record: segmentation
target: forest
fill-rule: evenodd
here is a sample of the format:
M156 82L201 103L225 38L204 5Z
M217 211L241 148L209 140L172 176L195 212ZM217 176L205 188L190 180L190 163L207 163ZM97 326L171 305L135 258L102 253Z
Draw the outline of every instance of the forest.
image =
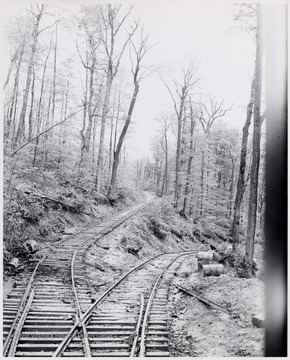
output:
M201 233L203 224L219 219L227 224L233 255L238 244L243 244L243 261L247 275L251 276L254 264L254 239L263 239L265 203L265 142L264 55L261 44L261 26L260 5L233 5L231 15L238 30L251 40L253 49L252 72L248 80L247 102L242 106L243 121L242 130L222 120L235 116L235 104L210 91L204 91L198 61L191 59L185 64L174 65L174 69L153 61L149 54L160 45L154 41L154 33L149 33L134 6L97 4L81 5L77 10L66 11L49 5L32 5L14 14L6 29L10 58L4 85L4 247L12 253L29 235L27 228L44 216L42 207L46 197L56 204L78 212L91 213L85 200L76 198L67 205L63 195L73 198L72 192L78 191L90 198L114 204L122 188L129 187L152 192L161 197L168 197L178 214L192 224L198 224ZM157 77L167 96L166 109L154 115L155 129L152 129L150 152L130 157L130 142L134 141L135 111L142 99L142 86L153 76Z

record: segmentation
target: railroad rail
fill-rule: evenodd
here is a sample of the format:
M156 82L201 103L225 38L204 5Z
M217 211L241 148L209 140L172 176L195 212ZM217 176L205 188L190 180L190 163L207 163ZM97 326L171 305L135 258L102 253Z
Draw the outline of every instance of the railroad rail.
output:
M167 269L182 256L197 253L191 252L160 254L143 262L134 268L130 270L124 275L112 286L84 313L82 318L71 328L67 335L52 356L55 357L61 356L82 357L84 354L79 337L79 331L85 326L88 336L91 356L96 357L122 357L137 356L140 347L139 340L139 336L140 328L145 329L147 339L143 341L150 341L151 332L158 337L162 333L163 337L159 338L163 343L155 347L155 343L146 344L146 356L168 356L168 342L164 343L164 336L168 337L167 328L167 322L164 320L161 324L159 319L153 321L152 317L156 308L156 304L151 308L151 298L158 303L160 294L155 292L160 281ZM143 317L143 299L148 293L157 277L149 298L146 309L147 313L151 310L150 317ZM166 299L165 298L165 290L161 289L163 300L163 310L165 310ZM167 278L167 294L169 289L168 279L173 276L172 272ZM166 317L166 311L161 314ZM166 346L167 352L163 351ZM139 300L141 294L141 300L139 305ZM152 341L157 341L154 337ZM163 329L160 329L160 324Z
M4 356L15 357L90 357L169 356L166 302L173 274L182 257L195 255L197 250L174 253L162 253L144 261L128 271L95 301L90 289L84 278L85 266L83 258L88 247L107 234L149 204L151 199L146 201L98 225L91 227L81 235L83 240L73 236L67 241L61 241L53 248L48 248L36 266L26 287L22 284L15 288L4 303ZM56 271L53 279L46 272L48 268Z
M3 337L4 341L3 356L29 356L39 351L45 356L45 351L55 347L56 339L62 338L80 316L80 311L71 282L64 283L63 279L74 269L75 273L85 267L80 261L80 258L89 246L113 230L145 207L151 202L152 198L148 196L146 200L116 215L102 223L90 227L80 234L82 238L75 236L64 239L46 249L42 257L35 267L27 284L18 283L3 304ZM87 302L91 301L87 295L88 289L79 287L78 291L86 295ZM78 261L71 261L76 249L80 250ZM46 275L48 269L55 272L54 280L51 279L51 275ZM51 342L47 345L47 337ZM86 335L81 338L86 340ZM72 277L76 280L76 274Z

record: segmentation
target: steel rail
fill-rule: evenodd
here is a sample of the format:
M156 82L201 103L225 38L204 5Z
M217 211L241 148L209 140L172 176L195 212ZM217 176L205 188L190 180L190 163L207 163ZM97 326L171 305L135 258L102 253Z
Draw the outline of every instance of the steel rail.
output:
M16 328L17 324L17 322L23 311L28 297L33 284L34 279L36 272L47 256L50 252L52 250L48 250L39 261L35 267L26 287L26 289L21 300L21 302L9 332L5 340L5 342L3 348L3 355L4 357L7 353L9 348L10 342L14 340L13 339L12 337Z
M134 337L133 343L130 354L130 357L134 357L138 340L139 333L142 319L144 306L144 298L143 294L141 294L140 299L140 308L139 315L135 332Z
M74 296L76 305L77 313L77 322L81 320L82 311L81 310L80 303L78 298L77 291L75 284L74 275L74 265L76 256L78 251L82 248L88 243L96 236L94 235L81 243L74 252L71 263L71 278ZM148 206L151 201L146 200L144 204L135 205L132 209L128 209L130 214L126 213L118 222L118 220L112 225L107 226L102 232L101 236L96 240L99 240L108 233L112 231L140 211L145 207ZM83 342L85 357L91 357L91 352L86 327L82 321L81 326L83 334Z
M53 354L52 357L56 357L60 356L72 339L77 330L83 325L81 324L86 324L95 309L118 285L127 277L132 273L136 271L149 262L161 256L168 255L172 255L177 253L175 251L170 253L162 253L154 256L143 262L126 273L119 279L96 300L92 305L85 313L81 319L70 329L66 336L58 347ZM197 251L188 251L179 255L184 255Z
M145 333L147 325L147 323L151 307L153 299L155 295L155 292L161 279L170 266L179 258L183 256L188 255L188 253L184 253L179 255L174 259L165 268L158 277L153 287L148 300L143 320L142 330L140 344L140 348L139 357L145 357Z
M16 349L20 334L21 334L22 327L30 307L35 294L33 288L32 290L29 297L29 298L23 311L16 329L12 340L10 348L9 347L8 357L14 357Z
M215 308L223 311L229 314L230 316L232 313L232 311L224 306L220 304L201 295L196 293L196 295L194 290L189 290L179 285L175 285L176 288L193 297L198 299L200 301L213 308Z
M72 255L71 268L71 277L73 290L75 298L76 307L77 311L77 320L75 321L79 321L81 317L82 313L79 301L77 294L74 277L74 267L73 267L75 259L77 252L77 250L75 250L73 256ZM86 328L82 323L83 340L82 338L85 355L85 357L91 357L91 352L87 333Z
M46 251L40 260L39 260L34 269L27 284L25 291L22 297L21 302L15 317L8 334L5 340L3 347L3 355L5 358L8 352L10 344L14 343L14 335L18 330L18 325L17 323L19 318L22 314L25 308L26 302L33 285L35 275L39 267L44 261L51 252L57 249L57 246L65 242L68 242L71 238L62 239L58 242L44 248ZM129 212L129 216L125 216L125 218L120 222L117 221L117 225L110 229L110 226L105 227L102 232L109 228L109 231L106 233L102 234L98 240L108 233L114 230L118 226L119 226L125 221L131 217L136 213L149 204L152 200L147 199L142 203L138 205L133 206L134 210ZM88 239L82 242L79 246L79 248L96 236L95 234ZM82 234L81 230L79 233L73 235L72 238L78 234ZM96 225L92 225L90 228L94 227ZM15 348L17 345L16 341Z

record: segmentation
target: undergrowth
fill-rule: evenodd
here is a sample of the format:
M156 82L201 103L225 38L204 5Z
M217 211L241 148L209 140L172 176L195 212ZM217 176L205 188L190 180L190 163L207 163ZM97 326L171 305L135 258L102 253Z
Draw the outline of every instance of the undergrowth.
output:
M80 182L75 182L66 179L58 173L51 171L44 171L36 168L27 170L23 169L10 177L7 170L4 179L4 195L3 199L4 215L3 227L4 241L4 266L14 257L27 257L23 245L26 240L35 240L40 244L40 248L43 246L61 239L62 234L69 228L76 227L83 227L93 222L100 220L121 209L132 204L142 198L142 192L128 188L117 189L115 199L108 198L106 188L97 193L93 186L89 187Z

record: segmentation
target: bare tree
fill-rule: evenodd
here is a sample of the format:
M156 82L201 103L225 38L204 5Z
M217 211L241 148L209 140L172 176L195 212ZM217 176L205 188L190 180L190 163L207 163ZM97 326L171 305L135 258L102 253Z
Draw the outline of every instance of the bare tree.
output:
M262 44L262 23L261 4L257 4L257 22L256 45L255 83L254 113L253 142L253 151L251 168L250 183L249 209L248 214L247 231L245 253L245 261L248 274L250 275L252 271L254 251L254 245L256 226L257 208L258 186L260 155L261 128L265 115L261 115L262 78L262 60L263 56L261 42Z
M232 237L233 246L233 250L235 250L238 242L239 242L240 226L240 221L241 205L243 197L245 186L245 174L247 154L247 147L248 141L249 129L251 122L252 115L254 103L255 87L255 75L254 75L251 86L251 93L250 100L248 104L247 109L246 121L243 128L243 132L241 149L240 158L239 175L238 179L236 195L234 209L234 213L231 231Z
M131 72L133 76L134 89L130 104L125 123L121 132L116 148L114 152L114 156L112 172L110 188L109 193L110 196L114 193L116 184L120 153L127 131L131 122L131 119L136 102L139 90L140 82L144 75L144 71L140 73L141 67L141 63L144 57L150 48L147 43L149 35L143 37L143 29L141 32L141 43L138 49L132 40L130 49L133 49L136 58L135 61L135 66L133 60L131 56L130 56L132 64Z
M186 99L190 92L199 80L196 76L198 69L195 67L189 67L183 71L183 79L181 83L173 79L174 87L173 91L165 81L164 83L169 92L174 105L174 109L176 114L178 124L177 139L176 161L175 172L175 182L174 203L176 208L178 206L178 202L180 195L180 166L181 148L182 126L184 111L185 103ZM178 96L173 96L175 92Z
M106 83L104 99L101 118L101 126L99 148L97 162L97 169L95 185L96 189L99 190L102 175L104 146L106 122L108 112L112 86L114 79L116 76L119 68L120 62L126 47L132 36L138 27L138 23L137 22L128 35L118 55L115 55L115 45L116 39L121 28L127 18L131 12L132 5L123 17L119 21L119 14L121 9L121 5L116 5L108 4L101 7L101 13L103 29L103 37L102 35L101 40L107 56L107 65L106 74L107 78ZM104 12L105 9L106 15Z
M31 102L29 115L28 132L28 141L31 140L32 136L33 120L34 103L35 93L35 70L33 67L33 76L32 80L31 95Z
M194 140L193 136L196 123L194 111L192 102L190 97L189 101L190 105L190 139L189 154L187 171L185 189L184 193L184 197L183 208L181 212L186 217L188 199L190 192L190 180L192 168L193 155L194 149Z
M203 129L205 136L205 142L202 150L201 173L201 189L200 212L200 216L202 216L204 211L204 206L205 196L208 197L208 189L209 167L209 146L211 129L215 121L219 118L223 117L231 108L223 109L223 101L219 102L211 96L209 98L209 106L204 103L200 102L200 112L199 121ZM203 175L206 174L206 176Z
M50 38L50 42L48 51L43 66L43 71L41 81L41 85L39 99L38 103L37 120L37 129L36 131L37 135L40 131L41 125L41 114L43 98L45 83L45 79L47 67L47 63L49 58L52 47L52 38ZM36 140L34 148L33 165L34 167L36 163L36 162L38 143L39 145L39 137L37 137Z
M17 51L18 57L16 65L16 71L14 81L13 91L8 114L7 119L7 129L5 133L6 137L13 136L13 134L11 130L12 124L13 122L13 127L15 127L15 120L17 107L18 89L19 81L20 69L24 52L25 50L25 36L22 41L22 43L20 47L19 54ZM9 75L8 74L7 81L8 84Z
M168 190L168 183L169 179L168 168L168 132L170 127L170 123L167 116L165 114L162 118L162 130L161 128L162 135L162 139L160 142L161 147L164 152L165 156L165 162L163 179L162 186L161 194L162 196L167 194Z
M18 128L14 144L15 147L20 141L24 133L25 117L27 108L28 96L29 95L32 76L33 70L34 59L36 51L38 35L40 34L39 27L40 21L42 17L47 6L42 4L41 6L37 5L37 13L30 11L35 18L32 37L32 43L29 61L27 73L26 83L23 98L23 103L20 115Z
M97 109L98 108L99 96L97 97L95 106L93 106L93 102L95 93L94 85L97 61L97 50L100 44L99 40L94 35L89 33L87 36L87 42L88 50L85 62L80 55L81 61L86 71L86 75L84 97L84 108L83 127L81 131L82 142L81 149L81 153L80 164L82 164L84 158L84 154L89 152L90 145L92 133L93 121L94 116ZM88 122L86 125L86 117L88 117ZM100 95L100 92L97 94Z

